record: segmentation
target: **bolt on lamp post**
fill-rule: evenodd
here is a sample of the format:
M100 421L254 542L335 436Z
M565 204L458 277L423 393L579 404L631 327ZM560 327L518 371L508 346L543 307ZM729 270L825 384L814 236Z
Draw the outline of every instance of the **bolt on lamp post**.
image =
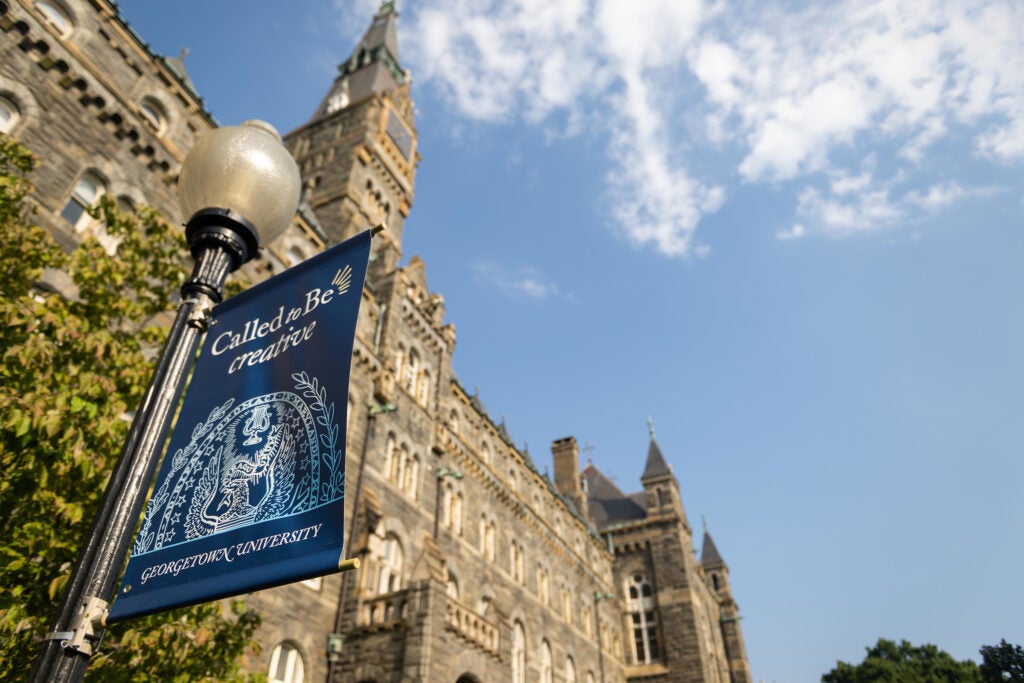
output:
M286 229L298 205L300 186L299 171L274 127L262 121L247 121L240 126L218 128L199 137L183 163L179 179L179 197L183 214L190 217L184 231L195 263L191 277L181 287L181 303L149 385L131 427L73 571L55 621L32 676L35 683L82 681L94 645L101 638L108 606L165 441L171 419L213 305L221 300L226 276L256 255L260 242L269 243Z

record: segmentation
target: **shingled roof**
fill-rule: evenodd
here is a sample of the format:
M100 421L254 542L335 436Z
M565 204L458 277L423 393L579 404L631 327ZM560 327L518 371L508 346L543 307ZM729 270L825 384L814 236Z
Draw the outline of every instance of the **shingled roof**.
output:
M709 533L705 530L704 534L701 555L701 563L705 566L709 566L719 564L725 564L718 551Z
M652 434L645 468L640 481L655 477L670 475L671 471L656 441Z
M588 464L581 474L586 487L588 502L588 511L593 522L599 529L617 523L642 519L646 518L646 510L631 497L624 493L611 481L592 464Z

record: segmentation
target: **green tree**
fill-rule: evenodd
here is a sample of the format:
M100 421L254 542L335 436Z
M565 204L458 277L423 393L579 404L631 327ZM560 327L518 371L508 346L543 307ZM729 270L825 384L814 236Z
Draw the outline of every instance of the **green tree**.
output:
M867 657L859 664L837 663L836 667L822 676L822 683L865 683L874 682L897 683L980 683L981 679L976 663L969 660L958 662L952 656L933 645L914 646L905 640L898 643L880 638L876 645L867 649Z
M1018 645L1011 645L1003 638L998 646L981 646L980 651L982 662L980 670L983 683L1002 683L1007 682L1024 683L1024 648Z
M76 556L129 427L128 416L143 395L152 370L153 354L167 332L158 322L167 320L177 288L187 275L182 262L186 249L180 233L148 208L135 217L120 213L112 200L102 201L95 215L119 244L114 258L93 238L69 254L61 250L46 231L32 224L27 201L34 159L20 143L0 134L0 310L4 322L0 336L0 548L0 681L23 680L31 669ZM113 681L160 681L243 680L238 671L242 654L256 643L251 639L260 619L237 601L226 616L221 603L216 602L131 621L110 628L90 665L90 678ZM75 291L64 296L38 288L45 270L67 273Z

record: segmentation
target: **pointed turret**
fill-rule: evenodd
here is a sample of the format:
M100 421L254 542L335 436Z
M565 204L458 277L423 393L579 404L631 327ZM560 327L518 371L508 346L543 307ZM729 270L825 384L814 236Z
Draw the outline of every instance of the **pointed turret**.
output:
M648 451L646 465L641 480L657 477L661 477L672 474L671 470L668 465L653 435L653 429Z
M312 117L311 121L317 120L364 99L372 94L392 92L409 81L409 74L399 66L397 29L396 22L398 15L393 0L385 0L363 37L355 47L349 58L338 67L338 75L332 87Z
M386 0L349 56L339 66L337 75L324 98L307 123L285 136L286 144L295 157L307 187L306 200L322 226L330 243L338 243L372 227L383 225L388 228L374 240L368 282L371 286L394 273L400 260L404 224L413 203L416 166L420 160L408 74L398 63L397 13L393 0Z
M725 565L724 561L721 557L709 533L705 529L701 554L701 564L707 569Z
M705 525L701 555L701 565L714 591L718 598L721 612L720 625L730 671L730 680L735 683L749 683L751 679L740 622L739 608L731 593L728 568Z

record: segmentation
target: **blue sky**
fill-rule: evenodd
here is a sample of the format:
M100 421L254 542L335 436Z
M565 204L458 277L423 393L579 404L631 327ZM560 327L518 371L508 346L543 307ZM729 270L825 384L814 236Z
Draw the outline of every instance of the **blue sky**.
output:
M1024 9L1014 2L849 2L834 4L625 0L412 0L400 4L401 64L412 71L421 151L415 204L405 229L405 252L423 256L431 289L443 293L459 335L454 370L539 463L550 463L549 442L570 434L593 446L592 460L627 490L639 489L649 417L679 480L692 527L704 516L731 570L755 681L814 682L839 660L858 661L878 637L934 643L959 658L975 657L981 644L1024 641L1024 591L1018 578L1024 562L1024 362L1024 40ZM375 10L377 2L248 3L121 0L122 13L155 50L174 56L188 46L187 68L210 110L226 125L261 117L285 132L307 121Z

